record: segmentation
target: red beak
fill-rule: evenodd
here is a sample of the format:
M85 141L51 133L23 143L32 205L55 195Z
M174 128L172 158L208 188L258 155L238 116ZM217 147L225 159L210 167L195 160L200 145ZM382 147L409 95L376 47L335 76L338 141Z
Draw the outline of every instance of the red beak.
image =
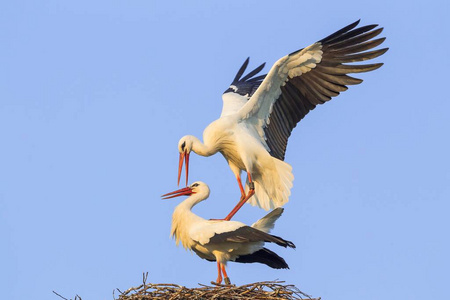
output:
M181 175L183 163L184 159L185 160L185 164L186 180L186 186L188 185L188 181L189 163L189 155L191 154L186 151L182 152L184 153L180 153L179 159L178 178L178 186L180 182Z
M161 196L164 199L168 199L172 198L186 195L187 196L188 196L194 193L190 187L186 187L181 189L180 189L173 192L168 193Z

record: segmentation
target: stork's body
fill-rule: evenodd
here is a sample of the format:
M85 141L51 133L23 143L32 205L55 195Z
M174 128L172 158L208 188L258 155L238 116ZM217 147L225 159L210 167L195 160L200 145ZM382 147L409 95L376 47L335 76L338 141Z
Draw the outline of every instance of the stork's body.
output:
M165 195L168 198L184 195L190 195L190 197L177 206L174 211L172 218L172 225L171 234L176 240L177 246L180 242L184 247L193 251L200 257L207 260L217 262L218 274L217 283L222 282L222 274L224 275L226 283L230 283L225 268L228 261L233 261L245 263L256 262L263 263L273 268L289 268L284 260L276 254L264 247L264 242L272 242L285 247L295 247L293 243L267 233L273 228L274 222L278 219L282 212L281 208L273 211L250 227L240 222L234 221L226 222L214 220L207 220L200 217L191 211L192 207L209 196L209 188L204 182L195 182L191 186Z
M362 80L346 74L372 71L380 67L383 63L367 64L344 64L368 60L379 56L386 52L387 48L377 50L365 51L375 48L383 42L384 38L372 39L381 33L382 28L373 29L379 25L370 25L357 28L358 21L307 47L280 58L273 66L268 74L255 77L263 68L264 64L242 77L249 62L248 58L238 72L230 87L223 94L223 107L221 117L210 124L203 133L203 144L198 138L188 135L180 139L178 146L180 154L178 182L180 179L183 160L186 159L186 183L187 183L189 155L191 151L203 156L209 156L219 152L225 157L238 182L241 193L241 198L238 204L224 220L229 220L248 199L252 205L257 205L267 210L281 206L288 201L293 180L292 167L284 161L288 138L298 122L319 104L323 104L347 89L347 85L360 84ZM245 171L247 175L246 191L243 187L240 176L241 171Z
M282 206L288 201L293 180L292 169L290 165L270 155L263 143L257 131L246 123L239 120L239 114L233 114L222 116L207 126L203 133L203 142L192 136L185 136L181 141L192 141L192 151L203 156L209 156L219 152L224 156L237 180L241 191L241 204L244 204L247 199L243 201L245 194L240 175L242 170L246 172L249 180L253 181L254 189L257 196L251 199L253 204L261 207L267 210Z

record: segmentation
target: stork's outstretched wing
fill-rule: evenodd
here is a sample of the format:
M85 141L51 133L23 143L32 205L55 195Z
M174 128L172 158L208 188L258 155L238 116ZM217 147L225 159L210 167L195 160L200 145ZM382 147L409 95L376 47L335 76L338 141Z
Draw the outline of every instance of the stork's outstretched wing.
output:
M366 64L345 64L373 59L385 53L389 48L367 51L381 44L386 38L372 39L381 33L383 28L374 29L379 25L369 25L356 28L358 21L305 48L292 53L278 60L273 66L256 91L238 112L241 119L253 124L273 157L284 160L285 153L288 139L296 125L307 113L318 105L330 100L341 92L347 90L347 86L362 83L361 79L351 77L346 74L372 71L382 66L382 63Z

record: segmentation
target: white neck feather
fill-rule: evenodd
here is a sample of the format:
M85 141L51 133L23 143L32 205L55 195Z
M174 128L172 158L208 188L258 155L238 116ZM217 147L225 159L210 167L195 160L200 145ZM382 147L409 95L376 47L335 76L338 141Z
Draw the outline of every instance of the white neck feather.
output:
M171 236L175 238L177 246L181 242L184 248L191 248L193 244L192 240L189 236L189 230L195 223L200 221L204 221L204 219L194 214L191 210L196 204L206 199L208 195L197 194L193 194L188 198L177 206L174 211L172 217L172 221Z
M190 136L190 137L192 141L192 151L199 155L204 156L210 156L218 152L218 149L214 146L212 146L205 144L196 137L194 136Z

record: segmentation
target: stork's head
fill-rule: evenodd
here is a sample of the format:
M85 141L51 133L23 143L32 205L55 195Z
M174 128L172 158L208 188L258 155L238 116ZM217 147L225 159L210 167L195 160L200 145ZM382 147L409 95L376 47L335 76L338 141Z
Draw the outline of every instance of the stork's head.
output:
M180 153L186 152L188 155L192 149L192 146L194 141L194 137L190 135L186 135L180 139L178 145L178 149Z
M209 194L210 194L210 190L207 184L203 182L199 181L196 181L189 186L178 190L173 192L162 195L163 199L168 199L176 197L186 195L184 196L189 196L193 194L197 195L198 199L197 203L208 198Z
M178 179L178 186L180 181L182 169L183 161L185 160L186 183L186 187L188 182L189 162L189 156L193 146L194 138L193 136L188 135L183 137L179 140L178 147L178 149L180 154L179 158Z

